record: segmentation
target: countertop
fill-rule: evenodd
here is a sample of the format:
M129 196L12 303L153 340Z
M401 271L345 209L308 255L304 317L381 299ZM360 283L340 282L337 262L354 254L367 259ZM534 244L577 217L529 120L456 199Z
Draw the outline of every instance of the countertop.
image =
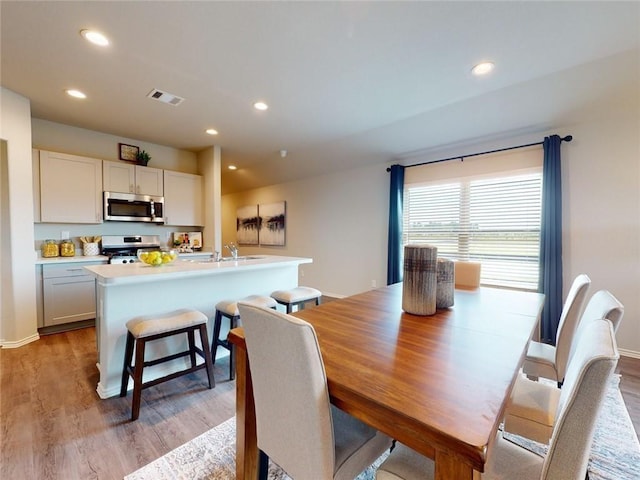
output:
M172 263L155 267L139 262L131 264L112 264L85 266L86 270L95 276L101 285L140 283L169 280L191 277L229 274L240 271L263 270L273 268L312 263L312 258L292 257L269 255L255 255L233 261L225 261L217 262L190 260L186 258L179 258Z
M93 256L89 256L77 255L73 257L42 257L38 255L35 262L36 265L50 265L70 263L104 262L103 263L108 262L108 257L101 255Z
M37 265L73 263L100 262L108 262L108 257L104 255L90 256L77 255L72 257L64 257L60 256L56 257L42 257L40 253L37 250L35 264ZM199 252L187 253L179 253L179 258L186 259L193 257L212 256L211 252L207 251L197 251Z

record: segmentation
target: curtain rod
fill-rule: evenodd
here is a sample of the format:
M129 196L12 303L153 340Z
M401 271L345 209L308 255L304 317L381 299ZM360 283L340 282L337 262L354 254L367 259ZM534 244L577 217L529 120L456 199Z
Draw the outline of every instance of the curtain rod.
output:
M542 142L538 142L509 147L476 153L464 155L460 155L452 157L431 161L423 162L411 165L404 166L406 168L420 166L428 164L437 163L454 160L458 160L458 159L462 161L466 158L505 151L516 149L524 148L543 144L545 142L541 141ZM571 134L561 138L561 141L571 142L573 138ZM385 171L389 172L392 170L388 167Z

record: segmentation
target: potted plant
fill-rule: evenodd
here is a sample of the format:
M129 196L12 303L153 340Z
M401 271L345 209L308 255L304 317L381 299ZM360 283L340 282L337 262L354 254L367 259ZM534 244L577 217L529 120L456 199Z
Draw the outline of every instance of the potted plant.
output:
M147 166L151 158L149 154L144 150L137 152L136 158L137 164L143 166Z

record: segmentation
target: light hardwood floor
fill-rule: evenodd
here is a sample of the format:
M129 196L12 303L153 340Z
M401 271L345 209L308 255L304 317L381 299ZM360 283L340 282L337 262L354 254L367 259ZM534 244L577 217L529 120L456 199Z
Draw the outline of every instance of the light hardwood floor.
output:
M95 390L98 381L94 327L42 337L39 341L17 349L0 349L0 479L119 479L235 415L235 382L228 382L228 361L216 365L216 388L209 390L204 370L144 390L139 421L130 422L131 393L125 398L99 399Z
M204 370L151 388L144 391L139 421L129 422L131 397L100 400L95 391L97 382L95 332L92 327L79 330L46 336L41 340L17 349L0 349L0 479L68 479L119 479L233 416L235 412L235 382L228 382L228 361L221 361L216 366L216 388L208 390ZM636 428L640 432L640 359L621 358L618 369L622 376L621 389Z

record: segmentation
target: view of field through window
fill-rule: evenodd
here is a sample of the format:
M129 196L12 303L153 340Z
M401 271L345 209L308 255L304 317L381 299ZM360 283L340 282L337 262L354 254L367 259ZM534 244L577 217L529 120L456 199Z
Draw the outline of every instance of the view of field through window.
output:
M438 256L458 260L480 261L482 265L481 283L487 285L536 290L538 285L541 209L542 173L490 178L469 179L448 183L409 185L405 187L403 229L403 244L430 244L438 247Z

